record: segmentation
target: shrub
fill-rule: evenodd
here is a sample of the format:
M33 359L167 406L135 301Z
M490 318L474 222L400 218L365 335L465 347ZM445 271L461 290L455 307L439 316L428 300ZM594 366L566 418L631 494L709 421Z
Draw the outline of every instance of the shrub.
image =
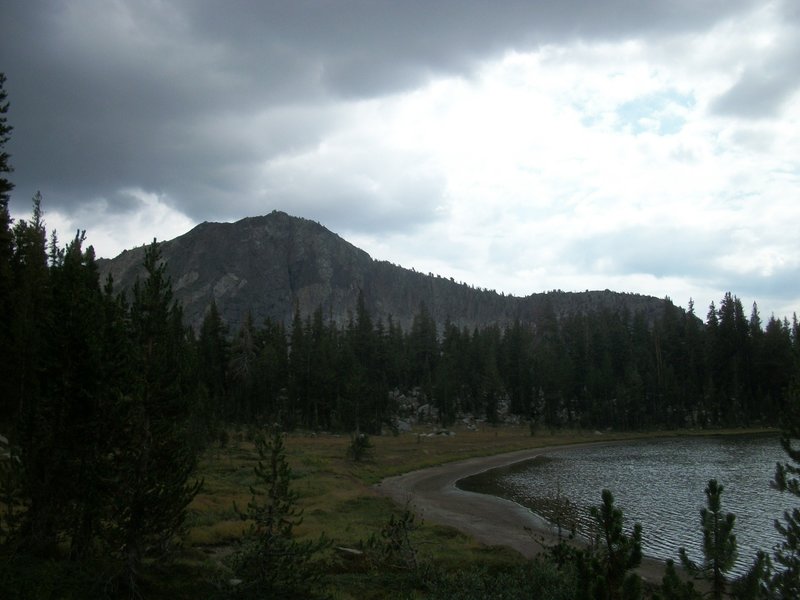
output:
M372 443L368 435L357 431L352 434L347 453L349 458L355 462L359 462L370 456L373 448Z

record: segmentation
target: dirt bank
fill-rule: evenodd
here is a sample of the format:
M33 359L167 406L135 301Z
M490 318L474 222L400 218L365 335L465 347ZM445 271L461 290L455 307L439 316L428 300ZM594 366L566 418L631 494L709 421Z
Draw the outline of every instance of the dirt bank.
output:
M494 496L460 490L455 485L458 480L487 470L534 458L549 451L566 448L564 445L518 451L506 454L468 459L425 469L386 479L375 487L379 492L391 498L400 505L410 503L416 512L427 521L455 528L486 545L500 545L510 547L527 557L535 557L544 547L534 539L541 537L549 543L556 543L556 535L546 522L528 509L510 501ZM650 582L660 582L664 563L646 558L639 572ZM525 528L533 530L536 536L531 535ZM596 444L578 444L589 447Z

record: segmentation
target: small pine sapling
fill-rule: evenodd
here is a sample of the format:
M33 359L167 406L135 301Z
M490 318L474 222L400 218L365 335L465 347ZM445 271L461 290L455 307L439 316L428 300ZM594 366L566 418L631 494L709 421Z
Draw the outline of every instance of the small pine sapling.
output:
M419 559L417 546L412 539L412 534L421 526L422 522L416 520L416 515L410 507L406 506L400 515L392 514L389 521L382 527L379 538L373 534L365 544L366 553L377 567L395 570L417 571L419 567Z
M640 524L635 524L631 535L626 534L623 529L623 514L620 508L615 507L613 494L608 490L602 490L602 504L598 507L592 507L591 514L595 522L596 534L593 546L589 551L583 572L585 578L585 586L593 597L606 598L610 600L633 600L641 597L641 578L631 571L640 565L642 559L641 540L642 529Z
M716 600L720 600L725 593L727 584L727 574L734 565L738 553L736 536L733 532L735 520L735 515L731 513L723 514L721 506L721 499L724 487L712 478L705 489L708 507L701 509L701 524L703 536L703 560L701 564L696 563L689 558L685 548L679 548L680 561L687 571L697 578L707 580L710 584L712 597Z
M290 488L292 473L287 461L283 434L275 428L268 436L261 432L256 433L254 442L260 459L254 471L259 483L250 487L252 498L244 512L233 506L242 520L251 521L251 525L239 550L233 554L230 562L238 581L235 591L236 598L261 598L265 597L298 598L309 598L322 579L323 571L317 559L319 554L331 545L324 535L315 541L299 541L294 538L293 529L302 523L302 509L297 506L298 494Z
M347 453L348 457L355 462L359 462L368 458L371 454L373 449L373 445L368 435L357 431L352 434L350 444L349 442Z
M684 580L679 576L672 559L667 559L666 565L660 589L655 592L654 596L654 600L701 600L702 594L694 588L693 582Z

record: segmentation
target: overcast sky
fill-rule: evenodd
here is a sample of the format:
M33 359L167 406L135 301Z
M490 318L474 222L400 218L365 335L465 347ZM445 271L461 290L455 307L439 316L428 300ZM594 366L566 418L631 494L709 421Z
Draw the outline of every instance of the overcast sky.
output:
M0 71L7 73L14 190L11 213L26 218L34 191L42 190L46 222L65 240L81 227L100 256L114 256L126 247L177 236L201 221L232 221L277 210L318 221L376 258L518 296L548 290L607 289L669 297L684 308L692 296L699 317L728 290L741 298L747 311L756 300L764 320L800 309L800 2L743 0L378 1L320 0L313 1L87 0L62 1L6 0L0 10Z

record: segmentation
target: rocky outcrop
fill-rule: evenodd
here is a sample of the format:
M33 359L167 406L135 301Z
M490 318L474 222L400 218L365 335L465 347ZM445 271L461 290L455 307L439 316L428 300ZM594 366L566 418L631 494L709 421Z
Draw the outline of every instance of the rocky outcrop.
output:
M663 301L651 297L607 291L576 293L556 292L540 293L521 298L480 289L442 277L415 272L384 261L378 261L316 222L275 211L267 216L247 218L234 223L202 223L184 235L161 244L161 252L172 280L175 297L182 305L187 323L198 329L211 302L215 301L224 320L235 330L249 311L257 324L268 318L289 324L297 306L305 316L321 307L325 318L344 325L355 311L359 292L363 292L366 305L374 319L390 319L407 330L423 302L432 317L440 326L448 319L460 327L478 327L493 323L504 325L517 319L527 322L603 308L644 312L650 321L663 307ZM114 259L98 261L103 279L110 273L118 290L129 290L142 272L143 247L125 251Z

